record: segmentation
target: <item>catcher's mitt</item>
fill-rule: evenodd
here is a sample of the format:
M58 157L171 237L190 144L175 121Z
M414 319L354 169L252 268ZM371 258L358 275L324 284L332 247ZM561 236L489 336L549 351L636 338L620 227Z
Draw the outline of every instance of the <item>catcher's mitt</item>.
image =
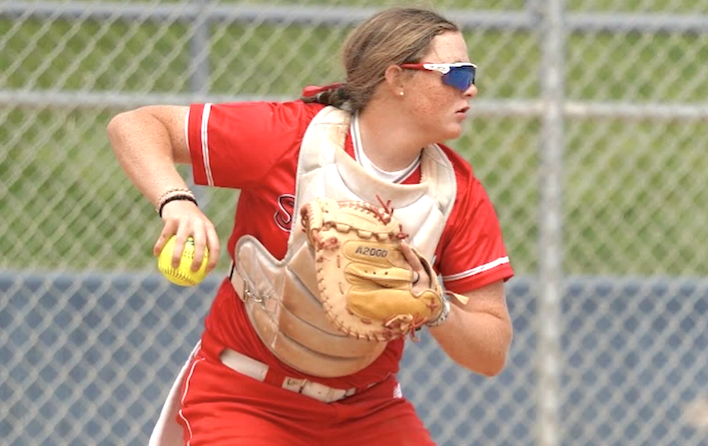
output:
M340 330L353 337L381 341L387 341L414 333L417 328L441 316L445 304L443 294L430 264L425 258L415 251L430 276L434 289L428 289L417 295L412 292L414 274L400 249L400 242L407 236L401 232L401 226L392 216L393 211L386 205L379 207L360 201L337 201L319 198L301 207L302 225L310 245L314 248L320 300L328 315Z

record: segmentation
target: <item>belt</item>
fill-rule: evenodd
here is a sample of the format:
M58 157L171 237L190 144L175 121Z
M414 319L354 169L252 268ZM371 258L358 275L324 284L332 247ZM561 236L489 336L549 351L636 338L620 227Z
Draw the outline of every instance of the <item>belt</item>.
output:
M262 382L272 383L290 391L301 394L325 403L332 403L343 399L356 393L357 388L343 389L338 389L305 379L300 379L281 375L272 370L265 364L231 349L227 348L220 353L220 359L224 365L237 372Z

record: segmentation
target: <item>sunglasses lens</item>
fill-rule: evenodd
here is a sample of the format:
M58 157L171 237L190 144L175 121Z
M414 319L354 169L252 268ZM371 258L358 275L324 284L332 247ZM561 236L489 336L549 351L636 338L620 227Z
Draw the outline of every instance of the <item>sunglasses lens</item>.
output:
M466 91L471 85L475 83L475 77L476 71L475 67L469 66L465 66L461 67L451 67L450 71L443 76L443 82L446 84L462 91Z

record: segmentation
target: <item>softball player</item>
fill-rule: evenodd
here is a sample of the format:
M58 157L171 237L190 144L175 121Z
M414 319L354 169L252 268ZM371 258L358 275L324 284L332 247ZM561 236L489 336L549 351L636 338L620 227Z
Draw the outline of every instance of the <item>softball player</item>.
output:
M454 24L430 10L399 8L382 11L360 25L349 37L343 50L346 83L305 89L300 100L279 103L261 102L145 107L115 116L109 125L109 136L117 157L130 179L158 209L165 226L154 248L157 255L171 235L176 234L178 254L189 235L196 241L195 270L207 246L210 250L209 269L214 267L220 251L216 232L173 165L190 163L197 184L241 189L233 230L226 246L233 266L217 292L200 342L174 384L150 442L154 445L398 445L430 445L434 444L411 404L403 396L396 377L405 341L376 342L362 341L336 333L313 298L308 281L313 267L295 232L299 207L314 197L374 200L375 195L390 197L411 216L402 222L411 244L431 259L447 290L469 297L468 303L447 305L439 318L427 324L431 334L454 361L474 372L493 377L502 370L513 334L502 284L513 275L494 208L468 163L442 142L459 137L472 98L476 97L475 74L463 36ZM431 279L414 257L406 256L419 277L416 287L429 287Z

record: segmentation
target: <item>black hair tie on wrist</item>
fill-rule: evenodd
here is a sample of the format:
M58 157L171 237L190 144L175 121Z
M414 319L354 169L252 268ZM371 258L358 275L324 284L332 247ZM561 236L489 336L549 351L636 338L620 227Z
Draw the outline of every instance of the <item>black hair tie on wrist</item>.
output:
M158 213L161 219L164 206L169 203L175 201L190 201L198 206L197 200L193 196L186 194L179 194L170 197L164 200L161 204Z

